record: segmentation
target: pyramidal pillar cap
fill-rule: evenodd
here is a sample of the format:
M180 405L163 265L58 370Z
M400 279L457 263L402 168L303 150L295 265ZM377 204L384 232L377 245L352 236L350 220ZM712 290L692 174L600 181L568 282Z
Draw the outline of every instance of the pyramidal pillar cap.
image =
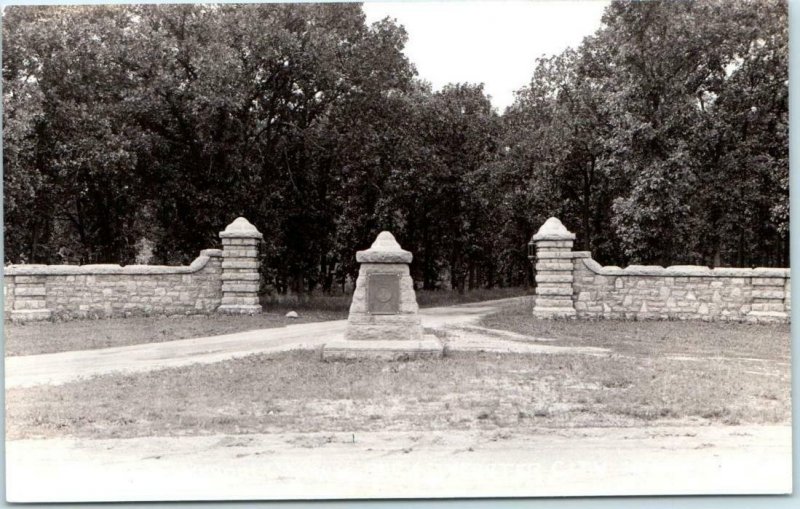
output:
M537 233L532 236L532 241L555 240L573 240L576 238L575 234L567 230L560 220L554 217L550 217L540 228Z
M226 229L219 234L220 238L253 238L262 239L263 235L246 219L243 217L239 217L226 227Z
M411 263L413 256L411 252L402 249L391 233L387 231L383 231L378 235L376 239L368 250L358 251L356 254L356 260L360 263L402 263L407 264Z

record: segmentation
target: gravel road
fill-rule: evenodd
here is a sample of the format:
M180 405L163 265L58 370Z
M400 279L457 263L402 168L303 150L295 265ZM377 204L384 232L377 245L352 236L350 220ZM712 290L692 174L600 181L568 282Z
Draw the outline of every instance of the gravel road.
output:
M102 440L78 439L18 440L7 443L7 495L11 502L360 498L443 497L566 496L785 493L791 491L791 428L787 426L709 426L695 427L544 429L532 434L509 434L487 431L279 434Z

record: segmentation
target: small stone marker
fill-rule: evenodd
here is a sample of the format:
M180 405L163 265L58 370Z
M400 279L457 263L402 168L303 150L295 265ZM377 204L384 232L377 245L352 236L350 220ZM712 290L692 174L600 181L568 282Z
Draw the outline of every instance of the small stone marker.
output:
M327 343L323 349L323 359L373 358L390 359L399 359L442 356L443 347L434 335L424 335L408 264L412 261L412 254L402 249L390 232L381 232L369 250L356 252L356 260L361 264L350 309L345 338Z
M293 311L288 311L290 312L286 313L285 317L290 318L299 318L299 316L297 312Z

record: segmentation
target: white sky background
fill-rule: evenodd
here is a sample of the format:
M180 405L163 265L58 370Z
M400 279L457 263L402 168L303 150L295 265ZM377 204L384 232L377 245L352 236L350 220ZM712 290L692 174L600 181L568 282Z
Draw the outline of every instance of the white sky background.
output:
M491 96L493 105L501 112L514 100L513 93L529 83L533 73L535 59L543 55L550 56L560 53L568 47L577 47L585 36L590 35L600 28L602 12L611 1L603 0L560 1L552 0L508 1L504 0L482 1L453 0L444 2L416 1L376 2L365 0L363 8L369 24L389 16L405 27L409 38L404 52L416 67L420 78L430 81L435 91L450 82L484 83L484 90Z

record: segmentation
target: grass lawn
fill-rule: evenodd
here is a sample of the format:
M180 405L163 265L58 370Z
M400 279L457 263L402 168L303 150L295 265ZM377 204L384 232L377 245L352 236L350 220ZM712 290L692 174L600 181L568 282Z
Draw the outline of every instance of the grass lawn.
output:
M636 355L654 359L664 355L675 355L732 358L757 358L769 361L790 362L791 340L789 324L749 324L730 322L592 320L532 320L530 303L517 303L481 319L481 325L488 328L505 330L533 337L555 339L547 344L570 346L592 346L609 348L621 354Z
M29 355L76 350L93 349L219 335L257 329L278 327L298 323L346 319L351 301L351 295L305 295L300 297L294 296L264 297L262 303L266 312L255 316L198 315L173 317L138 317L92 320L78 320L63 322L39 322L24 324L5 322L5 356ZM489 290L481 289L462 294L446 291L417 291L418 303L423 307L441 306L526 295L530 291L525 288L499 288ZM300 314L300 319L289 319L284 316L289 310L295 310Z
M534 322L522 308L486 318L485 323L542 337L559 338L547 344L602 345L612 350L608 355L560 354L538 355L449 352L445 359L408 362L320 362L317 352L308 351L254 356L207 365L196 365L132 375L113 375L52 387L7 390L7 438L72 436L96 438L278 432L481 429L503 434L523 432L539 428L624 426L789 423L791 414L789 341L788 327L670 322Z
M256 329L279 327L295 323L313 322L346 318L346 314L329 310L309 311L304 310L298 319L285 318L285 312L268 312L251 316L209 315L197 315L173 317L137 317L57 322L36 322L24 324L4 322L6 356L26 355L102 348L219 335Z

